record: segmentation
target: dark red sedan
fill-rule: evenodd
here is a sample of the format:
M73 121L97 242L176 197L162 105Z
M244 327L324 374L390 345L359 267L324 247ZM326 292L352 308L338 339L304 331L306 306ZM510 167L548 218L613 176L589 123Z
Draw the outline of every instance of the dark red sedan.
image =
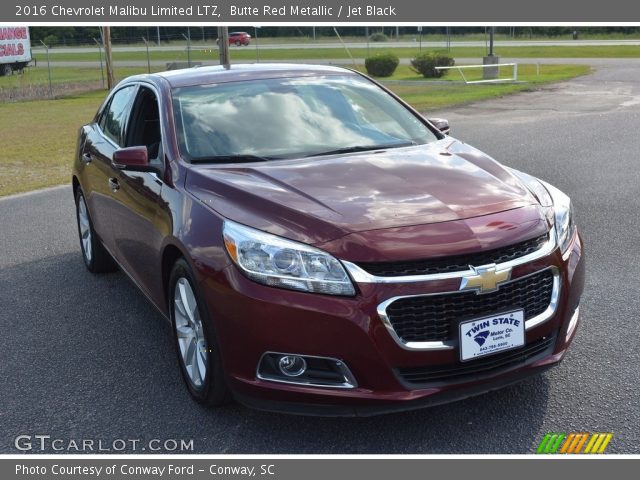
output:
M486 392L543 371L561 361L575 333L584 281L583 243L573 220L571 202L563 192L536 178L507 167L445 133L449 123L440 119L429 120L363 74L336 67L262 64L201 68L130 77L114 88L91 122L80 130L73 177L80 241L86 267L97 274L119 266L173 325L177 356L187 387L198 402L216 406L232 398L256 408L323 415L364 415L418 408Z

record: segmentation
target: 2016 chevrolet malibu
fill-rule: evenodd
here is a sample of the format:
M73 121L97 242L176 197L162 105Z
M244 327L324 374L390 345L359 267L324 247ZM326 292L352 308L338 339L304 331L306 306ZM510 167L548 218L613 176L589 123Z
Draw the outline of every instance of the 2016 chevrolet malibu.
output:
M81 128L72 176L81 249L87 269L98 274L119 266L172 324L179 366L191 395L205 405L219 405L231 398L260 409L327 415L365 415L416 408L477 395L537 374L560 362L575 335L584 280L583 248L568 196L546 182L502 165L476 149L447 135L448 123L440 119L428 120L379 84L359 73L332 66L265 65L209 67L130 77L113 89L91 123Z

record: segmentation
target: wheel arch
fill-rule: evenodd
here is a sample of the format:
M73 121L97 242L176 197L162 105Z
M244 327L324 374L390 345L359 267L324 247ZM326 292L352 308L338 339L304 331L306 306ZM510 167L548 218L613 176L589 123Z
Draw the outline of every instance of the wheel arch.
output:
M188 255L174 243L168 243L163 250L161 260L161 274L163 291L166 295L168 294L169 284L172 268L178 259L183 258L190 264ZM167 310L168 312L168 305L166 305Z
M72 178L72 186L74 198L76 197L77 193L80 188L80 183L76 175L73 175Z

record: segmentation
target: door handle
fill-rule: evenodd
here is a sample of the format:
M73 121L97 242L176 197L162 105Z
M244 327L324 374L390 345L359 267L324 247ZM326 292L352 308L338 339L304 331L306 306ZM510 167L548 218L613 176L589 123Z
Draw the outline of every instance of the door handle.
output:
M82 160L87 164L91 163L92 161L92 155L89 153L83 153L82 156Z
M109 178L108 182L110 189L114 192L118 191L120 188L120 186L118 180L115 178Z

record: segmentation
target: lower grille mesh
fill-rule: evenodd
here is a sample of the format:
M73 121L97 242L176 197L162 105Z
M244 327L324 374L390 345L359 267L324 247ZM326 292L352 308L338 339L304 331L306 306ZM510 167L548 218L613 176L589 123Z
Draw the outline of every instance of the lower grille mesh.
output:
M488 374L494 371L524 364L529 360L551 349L555 342L555 336L540 339L519 349L497 354L463 363L459 362L454 364L404 368L397 369L397 374L404 382L414 385L433 383L440 381L463 381L471 375Z

